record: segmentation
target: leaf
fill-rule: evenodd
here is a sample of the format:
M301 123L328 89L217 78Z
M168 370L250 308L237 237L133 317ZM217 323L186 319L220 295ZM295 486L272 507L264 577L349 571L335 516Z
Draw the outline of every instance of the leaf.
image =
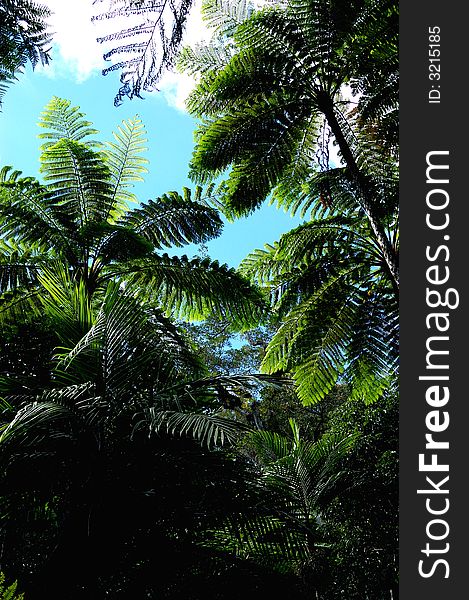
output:
M38 124L41 128L47 129L47 132L40 133L38 138L49 140L40 147L43 152L50 146L62 139L74 140L78 142L91 135L96 135L99 131L91 127L92 123L84 119L85 114L80 111L78 106L71 106L71 101L54 96L46 106L41 114L40 120ZM85 140L89 147L94 147L98 146L96 141Z
M152 243L153 247L157 249L174 246L180 247L189 243L200 244L220 235L223 224L216 210L199 201L192 201L191 196L191 190L184 188L185 198L174 191L164 195L154 200L150 200L139 207L128 212L121 221L132 228L140 235ZM195 191L195 195L202 193L200 189Z
M110 201L111 210L108 218L114 221L123 214L129 204L136 201L135 195L128 190L138 181L143 181L142 174L148 172L145 166L149 161L140 155L147 150L145 146L147 140L145 136L146 132L140 117L136 116L132 119L122 121L122 125L117 128L117 132L113 132L114 142L107 142L104 152L107 165L110 171L113 197Z
M137 261L132 261L125 267L111 266L115 275L124 275L130 289L145 289L149 300L165 308L166 313L174 318L196 319L205 318L210 315L227 320L235 328L246 328L257 322L265 312L265 302L261 293L233 269L209 259L173 257L164 254L161 256L153 255Z

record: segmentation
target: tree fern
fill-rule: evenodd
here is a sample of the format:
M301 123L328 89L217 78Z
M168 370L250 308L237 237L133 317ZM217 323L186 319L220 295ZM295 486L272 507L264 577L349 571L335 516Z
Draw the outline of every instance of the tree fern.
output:
M369 234L362 217L331 217L307 223L284 235L276 245L249 255L242 265L242 271L261 283L270 295L272 305L281 319L278 329L268 346L262 367L266 372L291 371L296 381L300 397L305 404L318 402L342 378L350 384L353 396L371 402L380 396L397 368L397 342L398 336L397 309L390 277L383 268L383 259L378 245Z
M381 187L389 172L383 166L378 141L365 131L358 133L364 117L359 117L361 106L353 114L341 91L345 84L364 85L374 59L366 60L370 53L363 50L363 43L372 48L377 19L384 29L390 18L388 12L378 14L378 2L308 2L292 0L285 5L269 7L255 13L236 29L235 38L238 50L216 75L204 75L188 102L189 111L202 120L197 133L196 146L191 163L191 176L198 181L205 181L230 169L225 203L227 212L235 215L246 214L258 207L272 191L278 203L296 207L304 203L310 179L317 182L316 170L329 168L316 153L327 156L328 150L318 134L325 120L337 145L345 167L342 173L348 193L348 209L364 211L398 291L397 253L387 233L389 202ZM324 183L319 195L325 205L329 205L331 193L323 176ZM395 94L385 95L388 103L387 116L395 105ZM356 35L355 24L359 24L361 35ZM354 63L356 53L360 53L358 62ZM341 202L347 197L342 193Z
M29 0L3 0L0 4L0 108L2 97L5 93L8 85L16 80L16 75L21 72L28 61L33 68L39 63L47 64L50 59L51 34L48 30L47 20L52 12L45 6Z
M156 302L169 314L187 318L207 316L211 312L232 320L234 326L246 327L255 322L264 309L262 295L234 271L215 262L174 258L157 253L164 248L208 241L221 233L222 222L215 207L217 203L213 185L191 191L185 187L180 194L173 191L136 208L130 208L129 203L137 200L130 189L146 170L143 154L146 142L144 128L138 117L124 121L114 134L114 141L105 147L93 138L96 131L82 113L67 100L54 97L41 115L42 139L41 170L46 183L40 183L6 167L0 171L1 235L7 240L15 240L16 247L24 250L25 256L5 251L8 256L2 259L1 274L5 283L1 312L5 318L27 312L30 300L37 303L40 284L26 269L28 247L35 247L46 261L61 260L68 265L72 279L81 282L90 297L105 290L110 279L118 277L122 284L131 287L133 292ZM19 289L20 273L31 276L29 290ZM14 286L18 287L19 296L15 296Z

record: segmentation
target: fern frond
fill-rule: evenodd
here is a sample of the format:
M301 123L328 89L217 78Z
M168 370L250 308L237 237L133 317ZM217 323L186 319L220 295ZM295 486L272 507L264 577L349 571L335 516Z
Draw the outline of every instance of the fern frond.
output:
M191 199L190 189L184 191L185 197L174 191L168 193L155 200L151 200L137 208L127 213L123 221L128 226L132 227L135 231L153 244L154 248L159 249L174 246L180 247L189 243L202 243L218 236L221 232L223 223L215 209L211 208L200 202ZM201 194L201 190L195 193L196 197Z
M40 149L45 150L51 145L64 138L69 140L80 141L89 136L97 134L98 130L94 129L91 122L84 119L85 114L80 111L78 106L71 106L71 101L54 96L46 106L41 114L39 123L39 127L49 130L38 135L39 138L49 140L42 145ZM92 148L100 145L95 141L86 140L87 145Z
M193 0L178 0L171 2L164 0L143 0L138 3L127 0L112 0L108 3L108 9L92 18L93 21L108 21L112 24L112 19L125 17L129 27L97 38L99 42L118 42L112 49L104 54L104 60L110 60L116 56L117 62L102 71L104 75L116 70L121 70L121 87L113 100L116 106L122 103L124 98L141 97L142 92L154 90L164 71L173 66L176 54L180 45L185 24ZM121 40L128 40L128 43L120 44Z
M73 239L67 233L66 228L67 218L51 201L49 191L46 186L42 186L34 178L21 178L14 172L7 181L0 182L0 200L2 211L4 217L0 224L0 235L4 238L17 238L23 244L37 245L47 249L54 247L61 250L70 261L76 254L76 247Z
M234 270L209 259L194 258L190 260L185 256L179 257L170 257L165 254L161 256L153 255L139 261L131 261L127 267L112 266L111 271L125 277L130 289L134 288L145 289L149 299L157 305L164 307L165 311L175 317L190 319L200 319L211 315L231 322L233 327L244 328L256 323L264 315L265 307L263 295Z
M4 239L0 241L0 293L10 292L19 288L25 288L33 286L37 283L37 274L40 269L50 258L50 254L44 251L36 245L26 246L18 242L14 239Z
M328 278L322 286L306 300L300 303L297 308L291 309L269 345L261 369L271 373L280 370L291 370L297 383L299 396L305 404L314 403L322 399L332 388L339 376L343 372L347 343L353 330L354 317L356 309L352 289L346 282L355 268L351 266Z
M207 127L201 127L196 135L198 144L190 164L190 176L201 182L227 168L230 163L234 161L227 183L227 192L224 199L225 205L236 215L247 214L260 205L274 186L278 183L290 164L294 154L298 137L303 137L303 124L306 117L307 107L302 107L295 101L282 101L277 97L271 97L251 107L246 103L234 113L225 115L212 123Z
M52 144L47 145L41 155L41 164L40 171L44 174L44 178L48 185L53 202L58 205L79 228L92 221L105 219L113 207L114 199L111 190L109 170L98 153L90 149L88 145L65 137Z
M2 0L0 7L0 107L1 110L1 99L9 85L17 79L16 75L22 72L25 65L29 61L33 69L38 64L48 64L50 57L51 34L48 30L47 20L52 12L45 6L29 0Z
M278 260L278 243L271 244L265 244L263 249L256 249L245 258L241 263L238 269L241 274L262 286L267 285L270 281L275 280L282 270L282 266Z
M227 45L220 41L212 41L209 45L197 44L193 47L184 47L178 57L176 64L178 71L187 73L192 76L203 76L207 77L209 74L217 72L221 67L227 65L232 56L232 53Z
M223 37L232 37L239 25L247 20L254 13L254 4L249 0L242 0L234 2L230 0L204 0L202 7L202 16L204 21L209 28L213 29L218 36Z
M114 221L121 216L130 203L136 202L135 195L128 190L138 181L143 181L142 174L148 172L145 166L149 161L140 155L147 150L145 146L147 141L145 137L146 131L139 117L135 117L124 122L117 128L117 132L113 132L114 142L107 142L104 154L111 176L112 194L109 204L112 208L106 218Z

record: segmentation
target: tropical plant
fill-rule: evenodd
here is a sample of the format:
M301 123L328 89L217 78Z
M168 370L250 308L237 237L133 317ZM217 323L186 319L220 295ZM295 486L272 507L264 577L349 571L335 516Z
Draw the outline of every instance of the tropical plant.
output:
M324 566L327 552L325 533L327 526L324 517L326 506L350 485L340 464L356 442L357 435L327 435L315 442L303 440L300 436L299 428L295 421L290 419L290 436L283 436L273 431L254 431L247 434L240 447L241 452L251 464L251 484L257 492L257 501L253 506L246 506L243 513L231 514L219 528L207 533L203 543L213 547L220 547L270 567L275 571L295 574L301 577L308 571L313 574L308 582L307 593L318 592L324 584L318 574Z
M340 436L352 432L361 432L352 452L345 457L342 466L346 471L353 474L354 484L349 490L328 505L325 516L329 525L328 536L331 546L330 566L332 574L325 599L340 600L345 596L353 600L360 600L367 597L379 600L398 598L399 544L398 536L399 502L398 428L399 404L397 393L384 394L380 402L365 407L357 401L347 401L330 413L327 428L331 434Z
M381 192L389 177L372 132L394 127L396 122L397 82L397 5L392 0L342 1L291 0L256 12L236 29L234 36L238 49L226 65L222 63L219 72L212 68L202 74L201 81L187 101L189 112L202 120L196 134L197 143L191 163L191 176L200 183L222 174L230 166L225 203L227 212L234 216L247 214L259 206L271 192L279 204L287 206L302 198L309 181L317 184L318 154L322 180L321 193L312 196L317 206L322 201L332 210L339 209L328 187L330 177L336 179L335 172L329 173L328 148L329 130L338 147L344 166L340 171L351 201L347 208L359 209L365 214L396 289L399 285L397 251L386 231L393 217L389 210L389 202ZM376 29L387 30L393 35L387 37L388 52L372 51L373 40L381 49L383 44L375 41ZM361 93L357 106L343 94L345 84ZM370 75L379 66L379 77ZM379 89L373 88L380 81Z
M179 54L177 60L177 67L179 71L186 72L190 75L197 78L203 77L206 85L208 78L214 79L222 68L226 67L238 49L234 39L234 35L239 26L249 18L255 10L254 3L247 0L236 2L229 0L206 0L202 3L201 12L203 20L207 27L212 30L211 39L207 42L201 42L194 45L184 47Z
M0 101L4 94L8 84L15 80L17 75L29 61L33 68L39 63L47 64L50 58L49 49L51 38L46 20L51 15L50 11L46 6L38 4L30 0L0 0Z
M1 600L24 600L24 594L16 594L17 588L17 581L6 587L4 572L0 572L0 596Z
M368 221L361 216L330 216L308 222L285 234L273 245L266 245L264 250L257 250L243 261L241 270L266 287L269 292L274 309L280 317L279 328L269 344L261 368L270 374L278 371L291 372L297 383L298 395L305 405L314 403L325 397L338 381L348 384L352 398L372 402L378 398L389 385L397 370L398 356L398 305L393 288L393 280L389 275L381 250L369 229Z
M66 263L75 280L81 281L90 298L107 287L108 281L117 280L130 292L141 293L144 289L146 299L174 317L200 318L210 313L228 319L240 327L255 323L263 307L262 295L232 269L206 258L171 257L158 251L168 247L203 242L219 234L223 224L217 212L205 203L201 187L193 195L187 187L182 194L171 192L134 208L129 205L138 201L130 189L135 181L141 180L147 161L141 156L145 148L144 128L138 117L122 123L114 135L114 141L104 146L89 138L97 133L81 112L68 101L54 97L46 107L38 124L46 130L42 135L41 169L45 184L5 167L0 173L0 233L2 237L0 269L2 320L26 318L41 311L39 276L45 266L56 260Z
M28 592L45 593L52 577L69 586L70 598L79 593L96 594L126 554L133 551L135 536L141 536L148 553L148 530L169 544L171 536L190 544L189 523L196 531L210 515L201 515L202 499L195 500L199 512L186 497L175 502L176 488L181 485L178 463L185 451L195 471L200 468L209 477L210 454L205 449L233 443L247 427L226 417L224 399L242 388L246 392L263 377L209 377L187 340L159 310L111 281L103 292L90 297L83 280L77 280L61 263L42 269L40 276L43 318L50 323L60 344L56 349L49 389L4 395L2 405L3 424L0 438L0 468L2 482L1 513L4 558L10 572L20 575ZM127 513L127 524L117 535L114 521L123 513ZM166 472L172 461L175 472L170 477ZM206 493L194 482L197 496ZM149 473L138 475L144 464ZM99 558L105 547L107 559Z

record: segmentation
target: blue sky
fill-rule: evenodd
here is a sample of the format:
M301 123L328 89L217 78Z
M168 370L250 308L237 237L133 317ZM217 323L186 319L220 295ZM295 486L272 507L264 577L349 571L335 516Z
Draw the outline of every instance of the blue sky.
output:
M144 201L171 190L180 191L183 186L193 186L187 176L189 162L193 147L193 132L197 123L181 109L182 103L166 92L148 94L144 100L125 101L122 106L115 108L112 101L119 84L117 74L102 76L96 66L96 58L90 67L77 66L77 60L72 55L73 45L66 58L63 47L56 46L53 53L52 70L45 72L40 69L33 72L29 67L8 90L4 98L3 109L0 115L0 166L11 165L25 174L39 177L39 147L41 143L37 136L40 130L37 124L41 111L54 95L71 100L73 105L78 105L100 132L100 139L104 141L111 138L112 131L124 120L138 114L145 125L148 139L146 156L150 162L144 184L138 184L135 191L140 201ZM300 221L271 206L266 205L251 216L226 224L222 236L208 244L210 257L235 267L251 251L277 239L282 233L297 225ZM66 38L65 31L57 34L58 39ZM191 255L191 248L183 251Z

